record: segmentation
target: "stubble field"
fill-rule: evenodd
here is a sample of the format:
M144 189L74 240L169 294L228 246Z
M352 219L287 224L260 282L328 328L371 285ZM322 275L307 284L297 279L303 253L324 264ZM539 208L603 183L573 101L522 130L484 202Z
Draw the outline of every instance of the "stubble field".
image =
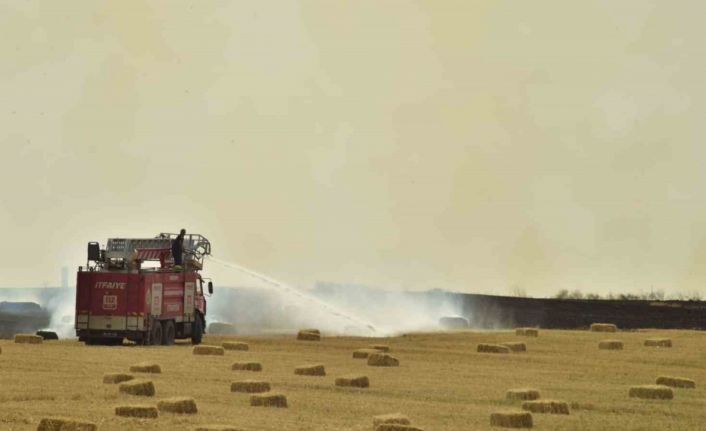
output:
M0 430L35 430L42 417L67 416L94 422L103 431L134 430L191 430L201 424L224 424L247 430L372 430L372 416L400 411L411 418L412 424L426 431L499 430L488 425L491 412L519 408L521 402L504 400L507 389L529 387L539 389L543 398L564 400L572 405L571 415L534 414L534 430L706 430L706 334L693 331L644 331L609 334L584 331L541 331L538 338L518 337L511 331L416 334L384 339L326 337L320 342L298 341L292 336L244 337L206 337L203 343L220 345L223 341L238 340L249 342L250 351L226 351L225 356L196 356L188 344L165 347L108 347L86 346L75 341L46 341L41 345L14 344L11 340L0 340ZM102 378L105 373L127 372L131 365L144 361L160 363L163 373L143 375L153 381L157 391L155 397L138 397L119 393L117 385L103 384ZM175 396L194 397L199 411L194 415L161 414L156 420L115 417L114 407L131 404L156 405L158 400ZM250 407L248 394L230 393L230 383L244 378L268 381L274 391L287 395L289 408ZM680 376L696 380L696 389L674 389L674 400L643 400L627 397L630 385L654 384L659 375ZM388 344L401 366L388 368L368 366L365 360L352 358L352 351L376 343ZM529 350L524 353L500 354L476 353L476 344L523 340ZM335 377L352 374L367 375L371 386L365 389L335 387ZM295 366L324 363L327 375L323 377L294 375ZM232 362L249 360L263 363L263 372L231 371ZM598 350L598 342L604 339L620 339L626 344L623 351ZM645 338L668 337L675 343L673 348L644 347Z

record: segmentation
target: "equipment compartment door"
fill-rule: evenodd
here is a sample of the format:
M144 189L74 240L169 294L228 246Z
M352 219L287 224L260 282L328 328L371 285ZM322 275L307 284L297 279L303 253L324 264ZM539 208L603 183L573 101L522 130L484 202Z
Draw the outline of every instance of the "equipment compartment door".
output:
M154 316L160 316L162 313L162 287L163 287L162 283L153 283L151 289L151 314Z
M195 282L185 282L184 303L184 321L189 322L193 320L194 301L195 287Z

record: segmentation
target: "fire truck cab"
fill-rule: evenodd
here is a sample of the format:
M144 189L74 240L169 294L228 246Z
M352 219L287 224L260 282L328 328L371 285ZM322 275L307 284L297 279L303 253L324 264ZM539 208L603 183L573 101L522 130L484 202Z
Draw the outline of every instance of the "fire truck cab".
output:
M213 286L211 281L201 276L204 258L211 253L211 244L204 236L196 234L184 235L184 258L182 267L175 267L171 253L171 244L178 234L162 233L153 238L142 239L120 238L110 238L104 249L96 242L88 243L87 266L78 268L76 290L75 330L80 341L90 344L118 345L125 339L144 345L171 345L178 339L190 338L193 344L199 344L205 331L206 297L213 293ZM206 279L208 293L203 292Z

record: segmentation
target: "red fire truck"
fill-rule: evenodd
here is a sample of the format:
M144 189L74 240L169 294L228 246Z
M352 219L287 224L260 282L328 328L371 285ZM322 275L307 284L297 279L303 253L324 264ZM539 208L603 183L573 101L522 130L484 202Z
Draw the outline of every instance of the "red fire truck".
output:
M185 235L183 266L174 266L170 245L177 235L169 233L162 233L154 238L141 239L121 238L110 238L103 250L97 242L88 243L88 257L86 267L79 267L77 276L75 326L78 339L88 344L122 344L124 338L145 345L172 345L176 339L191 338L192 344L200 344L205 328L206 301L203 289L205 280L201 275L204 257L210 254L211 248L210 242L203 236L195 234ZM210 279L207 284L209 297L214 291Z

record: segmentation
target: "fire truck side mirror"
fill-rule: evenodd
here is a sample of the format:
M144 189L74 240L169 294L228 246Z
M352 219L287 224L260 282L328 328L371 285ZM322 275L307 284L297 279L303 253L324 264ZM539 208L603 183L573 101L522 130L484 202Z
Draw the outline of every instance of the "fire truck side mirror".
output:
M213 285L212 281L209 281L208 284L208 290L209 294L213 294Z

